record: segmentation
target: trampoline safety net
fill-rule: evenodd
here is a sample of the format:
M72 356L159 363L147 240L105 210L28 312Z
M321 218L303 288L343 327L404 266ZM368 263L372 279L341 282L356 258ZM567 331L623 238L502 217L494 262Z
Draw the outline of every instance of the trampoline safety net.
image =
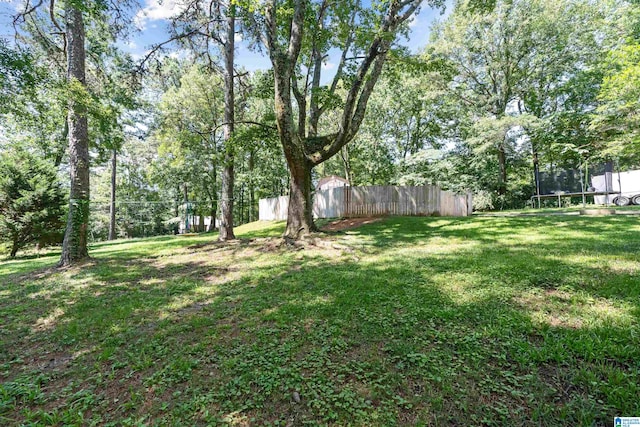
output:
M587 168L572 168L550 167L545 170L538 171L538 187L540 195L556 194L560 192L567 193L577 193L587 191L592 185L592 177L614 172L612 163L605 163L607 164L591 165ZM611 179L606 183L610 185Z

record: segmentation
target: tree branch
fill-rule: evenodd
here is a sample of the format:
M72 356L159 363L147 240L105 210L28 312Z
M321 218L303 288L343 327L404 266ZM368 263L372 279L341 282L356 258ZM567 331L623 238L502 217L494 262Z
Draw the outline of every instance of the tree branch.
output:
M265 12L265 22L266 26L265 31L265 40L270 56L271 62L275 68L277 64L277 59L281 54L278 44L277 39L277 26L275 20L276 0L272 0L271 4L266 7Z
M294 96L298 105L298 134L301 140L306 137L306 86L304 93L300 91L297 80L294 74L291 79L292 80L291 85Z
M419 6L422 0L413 0L408 3L404 2L392 1L377 36L373 40L367 53L357 72L356 77L348 94L338 132L335 136L328 136L329 140L323 139L331 143L320 146L313 141L309 141L307 159L316 166L334 155L355 136L363 120L369 98L381 73L386 57L391 45L392 40L388 38L388 34L395 34L399 25L411 16ZM412 5L400 16L401 9L410 4Z
M153 46L152 48L145 56L139 64L137 68L138 73L142 71L147 61L160 50L166 45L178 40L180 40L192 36L200 31L196 29L186 33L178 34L164 41Z
M44 0L39 0L38 3L33 6L34 7L29 8L30 2L31 1L27 0L26 4L25 5L25 9L23 12L19 13L14 17L13 21L14 27L20 20L21 18L24 23L26 17L34 12L42 5L43 1Z
M244 121L224 122L219 124L215 126L212 130L212 132L215 132L225 125L234 124L245 124L259 126L268 129L272 130L276 130L278 129L274 126L269 125L262 123L254 121L250 121L242 120Z
M50 14L50 18L54 26L61 32L63 32L63 30L58 23L55 17L54 9L55 7L55 0L50 0L50 8L49 12Z
M295 0L294 15L291 24L291 28L287 53L289 63L290 73L292 73L298 58L302 45L302 41L304 22L305 8L307 0Z
M317 136L318 130L318 125L321 113L321 109L319 105L319 95L318 91L320 87L321 72L323 57L322 53L317 45L317 37L314 37L314 41L312 50L311 59L313 63L313 75L311 83L310 115L309 126L309 135L313 137ZM318 25L317 32L321 34L324 29L324 14L328 5L326 0L323 0L319 10L317 19ZM309 76L307 73L307 80Z
M337 87L338 82L342 77L343 69L347 60L347 55L350 49L354 39L355 18L358 12L359 8L359 2L358 2L352 13L349 24L350 31L349 31L345 45L342 52L340 61L334 77L329 90L330 95L334 94ZM327 106L323 105L321 109L321 114L326 110Z

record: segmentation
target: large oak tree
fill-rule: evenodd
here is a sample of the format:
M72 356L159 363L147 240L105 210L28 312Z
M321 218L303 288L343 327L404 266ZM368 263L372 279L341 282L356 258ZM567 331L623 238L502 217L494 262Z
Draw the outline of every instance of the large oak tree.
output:
M297 239L315 230L312 215L312 169L336 154L354 138L363 120L368 101L398 33L412 16L418 12L423 0L395 0L373 1L365 6L358 0L344 0L332 2L325 0L271 0L258 5L251 3L247 9L255 11L249 16L249 24L268 52L275 78L275 109L278 132L290 172L290 185L288 215L285 238ZM333 80L323 85L322 72L330 52L341 51ZM329 110L339 111L337 122L321 130L321 117ZM442 5L439 0L428 1L431 6Z

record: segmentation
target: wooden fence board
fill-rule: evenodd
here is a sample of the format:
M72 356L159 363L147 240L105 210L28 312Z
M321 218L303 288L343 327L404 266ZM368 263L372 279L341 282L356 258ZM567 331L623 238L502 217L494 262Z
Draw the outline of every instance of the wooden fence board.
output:
M472 201L471 194L463 195L458 195L442 190L436 186L426 185L424 186L376 186L354 187L337 187L316 192L314 198L313 215L317 218L363 217L376 216L428 216L432 215L449 216L466 216L472 214ZM276 198L260 200L260 220L285 220L287 216L288 196L283 196Z
M260 199L259 202L259 220L268 221L273 221L286 220L287 218L289 196L281 196L276 198Z

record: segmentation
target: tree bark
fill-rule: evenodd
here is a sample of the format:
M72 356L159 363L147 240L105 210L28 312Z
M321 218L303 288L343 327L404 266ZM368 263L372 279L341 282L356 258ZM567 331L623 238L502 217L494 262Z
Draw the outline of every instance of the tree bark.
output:
M210 212L211 220L208 231L210 232L214 232L216 227L216 223L217 205L216 207L213 203Z
M290 178L290 183L288 213L286 229L284 234L285 238L296 240L312 232L317 230L313 221L312 210L312 195L311 191L312 185L311 176L312 164L306 160L302 160L294 163L289 162Z
M300 140L300 135L295 131L292 108L290 72L285 69L289 66L286 60L282 60L278 64L274 63L275 75L275 105L277 122L279 134L290 173L289 188L289 198L287 222L284 238L296 240L316 230L312 215L311 172L314 165L307 157L304 151L304 140Z
M254 153L252 149L249 154L249 165L248 163L249 171L249 215L248 222L253 222L255 219L254 202L255 204L255 186L253 181L254 167L255 169Z
M343 162L345 173L345 178L348 182L350 186L353 185L352 179L351 166L350 160L349 151L347 146L345 146L341 149L340 154Z
M10 254L10 258L15 258L18 251L20 247L19 243L16 239L12 242L12 246Z
M239 207L238 211L239 215L235 215L237 219L239 216L239 224L243 224L244 222L245 203L244 196L244 185L240 188L239 195Z
M234 130L235 111L234 86L235 13L235 6L230 4L227 10L226 22L227 26L227 33L225 42L223 46L224 50L225 69L224 70L225 89L224 100L224 118L225 122L224 131L225 150L224 165L222 176L221 203L221 219L219 235L219 240L224 241L235 239L233 228L233 204L234 182L234 154L232 138Z
M112 152L111 165L111 183L110 206L110 218L109 233L108 240L116 240L116 205L115 207L116 199L116 177L117 155L117 150L114 148Z
M210 226L208 231L214 232L216 228L216 218L218 209L217 192L217 180L216 178L217 174L215 165L214 163L213 170L213 186L210 199L211 201L211 221Z
M498 194L502 195L506 194L507 184L507 173L506 158L506 154L504 144L500 144L498 148L498 157L500 173L498 187Z
M222 175L222 182L221 199L220 203L221 207L221 214L219 232L219 240L223 241L235 239L233 228L233 208L234 202L233 198L234 176L233 158L229 159L230 156L226 153L225 158L225 164Z
M189 233L190 231L189 214L189 208L188 191L188 187L186 183L184 183L183 190L183 197L185 208L185 224L184 233Z
M68 110L69 138L70 196L69 210L61 257L59 265L66 266L76 263L88 257L87 239L89 211L89 197L90 193L89 176L88 126L86 108L83 103L74 98L82 95L80 90L74 90L75 94L70 98ZM67 47L67 79L70 86L76 89L86 89L85 66L85 36L82 12L74 7L73 2L68 2L65 10Z
M507 171L506 148L507 129L497 147L497 156L499 168L498 185L498 194L502 196L506 194L507 190ZM506 104L497 101L494 112L496 119L500 120L505 116ZM496 88L497 95L499 92ZM502 203L504 203L503 199Z
M176 203L174 207L174 214L175 218L178 218L180 214L179 209L179 201L176 200ZM180 228L179 221L178 222L178 223L174 225L174 235L178 235L179 233L179 226ZM180 189L178 186L176 194L178 194L180 193Z
M61 143L60 142L60 146L56 150L56 155L54 161L55 168L59 167L62 162L66 149L65 144ZM61 141L68 141L69 127L68 119L65 118L63 126L64 126Z
M198 211L199 215L199 219L198 232L204 232L205 230L204 212L204 208L200 208Z
M534 175L535 193L537 197L538 204L538 208L540 208L540 201L541 203L540 195L540 191L539 168L539 164L538 151L536 147L535 143L532 143L532 160Z

